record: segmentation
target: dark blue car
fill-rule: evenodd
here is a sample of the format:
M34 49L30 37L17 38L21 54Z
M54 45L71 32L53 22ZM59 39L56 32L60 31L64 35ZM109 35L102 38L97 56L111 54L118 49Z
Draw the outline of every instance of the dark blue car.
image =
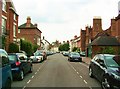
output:
M11 88L12 78L11 66L10 65L8 55L6 51L2 49L0 49L0 89L2 88L3 89L10 89Z
M12 73L13 79L22 80L24 79L24 75L29 72L32 72L32 61L23 53L10 53L8 54L11 66Z

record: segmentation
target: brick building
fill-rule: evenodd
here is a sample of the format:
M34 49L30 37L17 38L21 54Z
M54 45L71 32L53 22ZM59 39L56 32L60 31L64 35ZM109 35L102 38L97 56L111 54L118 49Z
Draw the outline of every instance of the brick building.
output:
M37 24L32 24L31 22L31 18L29 17L27 17L27 19L26 23L23 24L18 27L18 38L24 40L26 40L32 43L32 44L39 45L37 46L41 47L41 34L42 32L38 29Z
M0 35L5 39L3 40L2 41L3 44L2 45L4 49L8 50L8 47L10 43L17 43L17 39L18 33L17 35L18 29L18 14L17 14L13 3L12 0L9 0L9 2L6 2L6 0L2 0L1 2L0 0L0 5L2 8L2 12L1 10L2 14L2 18L1 16L2 19L0 20L1 26Z

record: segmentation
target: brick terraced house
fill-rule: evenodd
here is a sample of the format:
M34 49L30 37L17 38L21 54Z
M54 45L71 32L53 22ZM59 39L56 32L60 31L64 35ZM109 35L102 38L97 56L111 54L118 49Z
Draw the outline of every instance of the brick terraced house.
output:
M37 46L41 47L41 34L42 32L38 29L37 24L32 24L31 22L31 18L29 17L27 17L27 19L26 23L23 24L18 27L18 38L24 40L26 40L32 43L32 44L39 45Z
M18 33L17 35L18 29L18 15L15 8L13 3L12 0L6 0L8 1L4 0L0 0L0 6L2 9L2 11L0 11L0 14L2 14L0 20L0 26L1 24L0 28L1 27L0 31L0 35L3 39L2 40L3 45L2 43L2 48L4 48L7 52L10 43L17 43L17 39Z

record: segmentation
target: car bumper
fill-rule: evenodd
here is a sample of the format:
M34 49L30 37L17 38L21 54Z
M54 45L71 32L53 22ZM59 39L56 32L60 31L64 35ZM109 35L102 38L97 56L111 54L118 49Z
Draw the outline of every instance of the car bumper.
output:
M21 69L17 67L18 68L12 68L11 71L12 69L12 74L13 78L17 78L20 74Z

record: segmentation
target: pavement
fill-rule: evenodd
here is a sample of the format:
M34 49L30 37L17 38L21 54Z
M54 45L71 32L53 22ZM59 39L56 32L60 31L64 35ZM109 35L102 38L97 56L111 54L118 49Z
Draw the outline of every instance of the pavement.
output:
M82 57L82 61L87 64L89 65L91 60L91 58L87 57Z

